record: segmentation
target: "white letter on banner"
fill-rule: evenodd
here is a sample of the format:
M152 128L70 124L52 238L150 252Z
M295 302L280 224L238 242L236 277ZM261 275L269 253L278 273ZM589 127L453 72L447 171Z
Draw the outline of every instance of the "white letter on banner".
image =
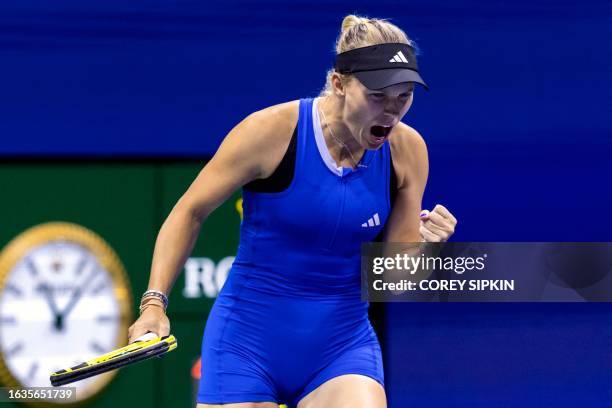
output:
M215 298L218 294L226 280L232 265L235 257L230 256L224 258L216 265L210 258L202 257L193 257L188 259L185 264L185 286L183 290L183 296L186 298L198 298L203 295L209 298Z

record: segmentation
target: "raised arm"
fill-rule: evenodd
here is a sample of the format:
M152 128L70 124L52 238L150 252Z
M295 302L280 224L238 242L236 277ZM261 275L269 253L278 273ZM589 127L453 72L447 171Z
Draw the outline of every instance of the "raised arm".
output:
M390 137L391 152L398 183L398 190L391 214L386 224L385 241L390 242L421 242L421 237L419 230L420 222L419 215L422 207L422 199L427 181L429 168L426 144L420 134L412 128L404 124L400 123L397 130Z

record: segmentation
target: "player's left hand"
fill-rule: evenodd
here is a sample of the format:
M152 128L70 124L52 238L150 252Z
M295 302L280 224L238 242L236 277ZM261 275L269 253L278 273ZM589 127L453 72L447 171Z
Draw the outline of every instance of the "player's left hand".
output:
M421 235L422 242L446 242L454 232L457 224L456 218L444 206L437 204L431 212L427 210L422 210L420 214L420 226L419 230Z

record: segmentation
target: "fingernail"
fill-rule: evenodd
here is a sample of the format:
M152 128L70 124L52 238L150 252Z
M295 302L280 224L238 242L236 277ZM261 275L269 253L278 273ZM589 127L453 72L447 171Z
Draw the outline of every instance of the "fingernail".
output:
M427 211L425 210L423 210L420 214L421 217L423 217L427 215Z

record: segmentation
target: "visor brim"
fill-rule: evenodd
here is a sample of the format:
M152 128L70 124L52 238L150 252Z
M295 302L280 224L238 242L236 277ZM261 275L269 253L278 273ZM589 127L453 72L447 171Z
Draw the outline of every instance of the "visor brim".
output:
M385 69L355 72L354 74L363 85L368 88L374 90L378 90L401 83L417 83L423 86L426 90L430 90L428 86L417 72L411 69L399 68L397 69Z

